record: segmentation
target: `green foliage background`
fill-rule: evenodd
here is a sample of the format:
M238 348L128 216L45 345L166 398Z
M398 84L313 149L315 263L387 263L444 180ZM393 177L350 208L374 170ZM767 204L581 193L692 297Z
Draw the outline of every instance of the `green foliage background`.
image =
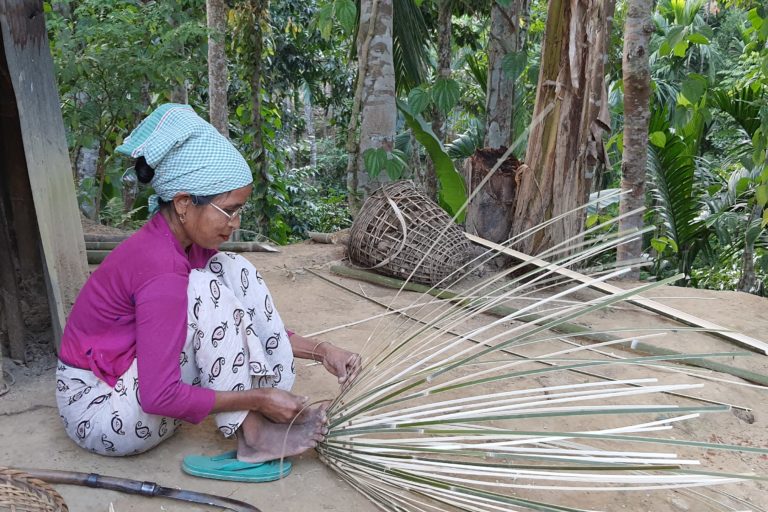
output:
M768 13L763 3L747 1L661 0L655 6L650 58L652 73L652 121L649 137L647 221L657 229L644 243L652 263L644 277L661 278L681 271L687 276L682 284L721 289L739 288L746 253L752 255L759 284L751 291L762 294L768 274L768 212L768 169L765 162L768 149ZM96 155L95 176L76 176L82 209L105 223L134 227L144 222L147 191L140 191L135 202L123 194L130 186L121 179L130 162L113 154L115 148L144 115L182 90L198 113L207 110L207 36L204 0L156 1L124 0L56 0L44 3L72 160L77 163L85 150ZM265 15L257 20L263 37L261 132L268 171L257 181L253 213L243 220L243 228L283 243L304 238L308 231L328 231L350 225L345 183L346 153L344 147L356 73L355 36L359 10L354 0L272 0ZM451 213L456 213L466 195L456 168L482 144L488 60L487 54L490 8L471 2L454 2L451 78L437 77L437 1L397 0L395 4L395 73L401 108L396 150L364 154L368 173L386 173L391 179L417 179L425 174L428 160L434 161L440 178L439 201ZM251 119L251 56L255 21L246 17L246 0L232 0L228 28L230 133L233 142L253 164L262 156L252 145L255 135ZM524 134L533 110L547 2L533 1L525 21L526 47L504 57L505 72L516 80L515 136ZM626 4L620 0L616 6L606 71L613 125L607 147L612 163L593 180L599 190L619 187L623 121L622 46ZM303 105L311 105L317 138L317 159L314 163ZM429 128L435 113L445 116L445 139L439 140ZM588 222L616 214L613 206L590 215ZM525 159L521 148L515 156Z

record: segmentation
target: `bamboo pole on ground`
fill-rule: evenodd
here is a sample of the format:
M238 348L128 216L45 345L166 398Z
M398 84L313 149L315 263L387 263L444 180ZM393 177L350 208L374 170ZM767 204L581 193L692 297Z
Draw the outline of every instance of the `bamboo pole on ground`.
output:
M222 251L239 252L280 252L270 245L259 242L237 242L229 241L223 243L218 249ZM99 241L95 242L86 242L86 249L89 251L110 251L116 248L122 242L116 241Z
M349 240L349 229L346 229L331 233L327 233L308 231L307 234L309 239L317 243L328 244L347 244Z
M279 252L279 250L267 244L259 242L225 242L219 248L220 251L234 252ZM102 263L107 256L120 242L86 242L88 263L91 264L97 264Z

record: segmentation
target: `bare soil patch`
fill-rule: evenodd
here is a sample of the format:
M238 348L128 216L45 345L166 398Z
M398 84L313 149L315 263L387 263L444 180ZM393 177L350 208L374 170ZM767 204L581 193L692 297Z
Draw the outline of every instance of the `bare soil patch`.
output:
M0 465L76 470L151 481L164 485L218 494L250 502L263 510L300 511L312 510L365 511L379 510L310 453L294 459L294 473L282 481L264 484L241 484L200 479L184 476L179 466L184 455L195 453L211 454L232 448L231 443L219 437L210 419L198 426L186 425L172 438L147 454L124 458L106 458L83 451L68 439L60 425L54 398L54 368L47 363L36 368L23 368L6 361L4 366L18 378L8 394L0 398ZM390 303L396 292L329 274L327 266L344 258L344 247L306 243L281 248L281 254L251 253L246 255L263 273L286 325L299 333L309 334L383 313L384 308L322 280L306 270L311 269L366 296ZM748 410L708 414L679 426L672 435L681 439L694 439L763 447L768 446L768 398L764 390L718 381L706 381L689 374L671 373L667 368L602 367L600 372L616 378L655 377L662 382L705 382L705 388L690 392L708 399L740 405ZM648 295L666 304L764 340L768 331L767 299L739 293L663 287ZM576 492L564 494L520 491L521 496L554 500L561 504L593 510L662 511L707 511L720 509L700 495L710 491L669 491L655 493L637 492ZM149 499L107 491L58 486L72 511L108 510L111 502L116 512L156 510L174 511L209 510L157 498ZM678 326L647 312L625 305L591 315L588 321L593 328L630 327L639 329L652 325ZM768 457L710 450L693 454L711 469L735 472L755 472L768 476ZM743 349L701 333L674 331L654 342L682 352L739 351ZM304 361L297 361L297 391L318 400L336 395L336 382L319 366L306 366ZM768 510L768 486L765 482L751 481L721 487L742 502L720 497L737 510ZM378 325L379 341L388 334L376 320L325 333L319 337L353 350L361 350ZM731 357L726 363L768 374L768 356ZM572 374L561 373L541 379L537 384L553 385L580 381ZM695 405L696 401L665 395L659 399L668 404ZM417 295L404 293L394 302L399 305L414 301ZM704 371L705 376L726 380L740 381L727 375ZM561 342L552 341L550 345L531 348L538 351L561 347ZM612 348L606 351L622 357L633 357L631 353ZM579 428L581 419L561 428ZM590 352L589 357L608 357Z

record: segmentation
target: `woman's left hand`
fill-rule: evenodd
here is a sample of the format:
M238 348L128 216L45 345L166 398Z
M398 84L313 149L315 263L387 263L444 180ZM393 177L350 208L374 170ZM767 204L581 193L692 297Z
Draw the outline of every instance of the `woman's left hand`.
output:
M361 368L361 355L340 348L330 344L323 344L322 362L324 367L332 374L337 377L342 389L346 389L357 376Z

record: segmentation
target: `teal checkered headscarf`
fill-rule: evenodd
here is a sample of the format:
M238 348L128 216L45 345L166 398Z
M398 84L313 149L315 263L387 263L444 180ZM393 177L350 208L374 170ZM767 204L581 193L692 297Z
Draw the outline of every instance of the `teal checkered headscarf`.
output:
M163 104L140 123L115 151L133 158L143 157L156 172L150 183L156 193L149 199L149 212L154 213L158 208L158 197L169 202L177 193L184 192L194 195L213 195L237 189L252 183L252 174L246 161L233 145L212 126L197 115L190 106L181 104Z

